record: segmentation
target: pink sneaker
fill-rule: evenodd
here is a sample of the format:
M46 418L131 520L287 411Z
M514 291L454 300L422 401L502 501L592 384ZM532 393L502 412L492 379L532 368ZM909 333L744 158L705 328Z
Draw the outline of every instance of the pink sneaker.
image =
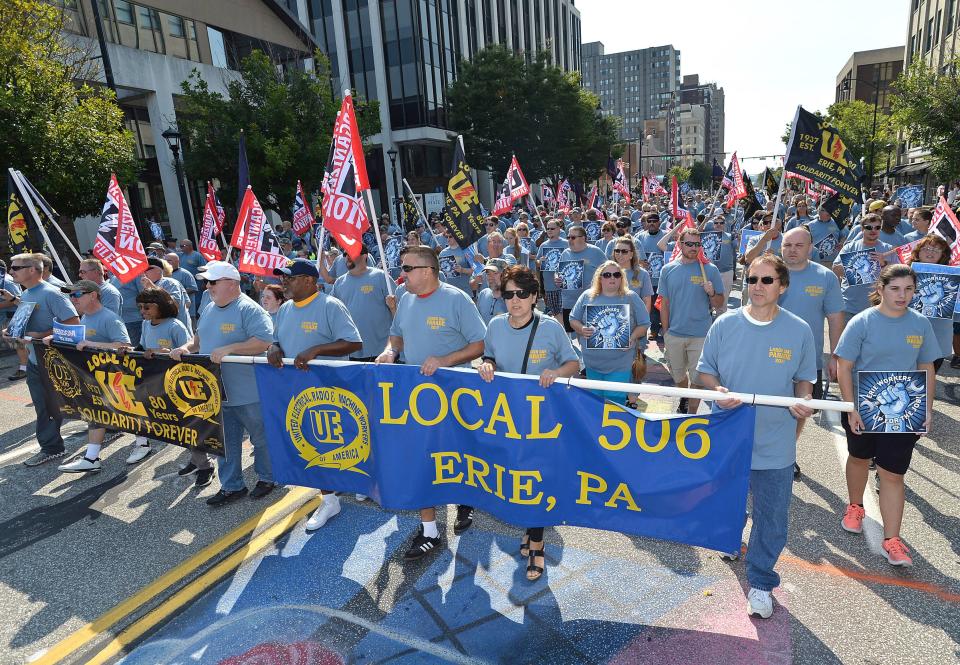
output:
M862 533L862 525L865 514L865 510L862 506L858 506L854 504L849 504L841 521L842 528L847 531L853 533Z
M885 557L891 565L898 566L912 566L912 560L909 554L909 550L904 544L899 537L894 537L883 541L882 546L883 552Z

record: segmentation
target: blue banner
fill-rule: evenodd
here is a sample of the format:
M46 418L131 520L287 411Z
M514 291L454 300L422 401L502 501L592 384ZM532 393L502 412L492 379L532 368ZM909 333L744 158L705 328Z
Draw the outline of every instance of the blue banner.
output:
M898 186L892 198L893 201L899 201L905 215L907 208L919 207L923 204L924 194L923 186L917 185Z
M280 483L366 494L388 509L405 510L444 504L468 504L517 526L575 525L640 535L731 552L740 548L750 467L755 414L753 406L705 416L644 417L579 388L557 385L544 390L533 377L498 376L488 385L474 371L441 369L432 377L422 376L417 366L332 363L301 370L256 364L256 375L275 481Z

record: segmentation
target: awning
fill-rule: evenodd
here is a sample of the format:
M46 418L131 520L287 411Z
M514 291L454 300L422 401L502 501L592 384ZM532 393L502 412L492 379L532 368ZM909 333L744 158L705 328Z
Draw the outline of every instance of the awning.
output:
M890 171L890 175L904 175L918 173L928 170L929 166L928 162L919 162L911 164L897 166Z

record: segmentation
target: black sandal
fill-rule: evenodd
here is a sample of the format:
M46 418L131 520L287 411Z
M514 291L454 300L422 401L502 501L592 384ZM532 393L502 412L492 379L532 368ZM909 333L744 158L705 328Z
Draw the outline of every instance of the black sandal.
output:
M529 545L530 539L529 534L524 534L521 541L520 548L520 553L521 557L526 558L529 556Z
M529 550L529 560L527 568L527 581L534 582L540 579L544 572L544 567L538 566L534 563L537 557L543 557L545 566L545 558L544 549L539 550ZM533 573L534 577L531 577L531 573Z

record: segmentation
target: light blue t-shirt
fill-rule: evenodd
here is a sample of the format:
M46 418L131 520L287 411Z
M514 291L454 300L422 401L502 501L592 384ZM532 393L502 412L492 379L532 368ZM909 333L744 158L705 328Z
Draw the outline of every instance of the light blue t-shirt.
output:
M637 269L621 269L627 282L628 287L638 295L641 299L647 297L652 297L654 292L652 281L648 272L642 268L638 267Z
M112 284L106 282L100 285L100 299L102 306L112 311L120 317L122 314L122 297L120 293Z
M721 247L719 259L715 264L721 273L732 271L734 268L734 251L732 235L726 232L722 232L721 239Z
M61 292L59 288L45 281L40 281L38 284L28 289L23 290L20 296L21 306L25 303L36 303L25 328L25 333L38 333L52 330L54 320L63 321L78 316L77 312L67 295ZM33 346L29 345L29 362L36 364L36 359Z
M663 251L658 248L658 242L666 235L665 231L661 230L655 234L651 234L645 231L640 234L638 238L641 250L647 257L646 259L650 265L650 275L655 288L658 284L663 264Z
M507 312L506 304L501 296L495 296L492 290L488 287L481 290L478 294L476 302L477 308L485 325L489 325L493 317Z
M840 282L845 305L844 311L855 314L864 310L869 306L869 293L875 289L875 284L848 284L845 278ZM865 247L862 237L848 242L834 260L833 265L842 265L841 255L848 253L867 249L881 254L893 248L884 242L879 242L873 247Z
M131 323L141 321L142 319L136 300L137 295L141 292L140 282L140 278L136 277L125 284L121 283L117 277L113 276L109 281L117 290L121 297L121 307L120 312L121 320L125 323Z
M242 294L223 308L212 302L205 310L198 323L197 333L200 341L199 353L206 355L223 346L246 341L253 338L269 343L273 341L273 327L271 319L267 312L248 296ZM221 367L221 375L226 396L227 406L238 406L259 402L253 364L223 363Z
M784 232L791 230L797 227L802 224L807 224L811 222L812 218L808 216L792 216L786 223L784 227Z
M471 265L464 256L464 251L458 247L452 248L448 246L441 251L438 257L440 268L440 272L446 277L446 282L458 288L467 294L472 296L472 288L470 284L471 276L470 272L465 274L458 271L457 268L470 269Z
M696 371L717 377L720 384L731 391L790 397L794 396L794 383L800 381L815 382L816 366L813 334L806 322L782 308L769 324L761 325L749 319L744 307L721 315L707 333ZM780 469L792 466L796 460L796 420L786 407L757 406L751 467L755 470ZM721 408L713 403L713 412Z
M156 286L168 292L177 303L178 307L178 313L177 318L189 329L191 328L190 307L190 300L188 295L178 281L168 277L162 277L156 284Z
M901 219L895 228L893 233L886 233L882 228L880 232L880 240L891 244L890 240L901 238L915 230L913 226L908 221ZM861 224L856 224L852 229L850 233L851 240L859 239L862 235L863 231ZM900 242L892 246L898 246L905 243Z
M190 341L191 337L190 333L181 321L175 318L167 318L155 324L151 322L144 321L139 342L142 349L173 349L181 346Z
M539 316L539 323L531 345L525 374L538 376L545 370L558 368L569 361L577 361L578 357L569 338L561 325L552 317L534 312L535 316ZM484 339L484 356L496 360L496 371L520 373L523 365L524 353L527 347L532 321L522 328L516 330L510 325L506 314L501 314L491 320Z
M19 297L22 291L21 287L10 278L7 274L3 274L0 278L0 289L4 289L13 295ZM11 306L0 311L0 316L4 319L11 317L16 310L16 304L11 303Z
M180 267L188 272L195 277L200 267L207 264L207 259L199 252L194 250L187 254L178 252L180 263Z
M806 228L810 231L812 243L811 254L810 258L822 265L831 265L840 250L846 237L846 231L840 231L833 220L821 221L819 218L806 224Z
M576 252L568 247L561 255L560 261L582 261L582 279L580 288L568 289L563 289L561 293L561 305L563 309L572 309L580 295L590 286L597 268L607 260L603 251L596 247L588 244L582 251Z
M570 314L570 319L578 321L587 326L598 328L592 339L582 341L584 364L586 368L604 374L616 372L630 371L635 354L635 344L620 348L587 348L593 343L598 343L605 338L616 339L625 342L636 327L648 327L650 323L649 313L638 295L631 290L624 296L609 296L599 295L592 298L589 292L584 292L579 298ZM621 305L626 304L629 308L629 316L625 326L618 328L618 317L613 317L602 309L587 311L587 306Z
M329 344L337 341L362 342L361 336L345 305L336 298L318 291L316 294L299 303L289 300L283 303L277 312L273 338L280 346L285 358L294 358L303 351L315 346ZM344 360L347 356L332 356L318 355L316 359Z
M130 343L129 335L124 324L116 313L102 306L96 313L83 315L80 322L85 326L84 336L86 340L94 342L119 342Z
M931 363L941 357L941 350L929 320L914 310L907 309L902 317L890 317L881 313L878 306L868 308L854 316L847 324L835 350L837 356L853 363L854 392L856 396L859 371L914 371L919 363Z
M375 268L367 268L363 274L356 276L348 273L339 277L333 287L333 296L345 305L359 332L363 343L362 349L351 356L358 358L369 358L378 356L386 347L389 329L392 321L392 315L385 302L388 293L383 271Z
M468 296L457 288L441 282L437 289L425 298L406 292L398 302L396 315L390 329L390 335L403 338L403 354L408 364L421 365L429 356L441 357L462 349L469 344L483 340L486 329L478 310ZM461 367L470 367L470 362L464 362Z
M559 290L554 280L556 269L563 251L569 247L568 241L561 239L555 240L547 240L537 249L537 258L543 278L543 285L544 291L555 291Z
M346 261L347 257L345 254L341 254L334 262L329 271L329 274L334 281L334 282L341 276L349 271ZM368 252L366 262L368 267L375 267L376 263Z
M189 294L197 292L198 288L196 280L192 274L183 268L178 268L171 273L170 278L180 283L184 290Z
M668 332L672 335L683 337L704 337L712 324L710 300L703 288L703 276L701 272L701 264L696 260L689 263L684 263L678 260L668 264L663 268L659 285L659 295L669 300ZM724 290L720 273L716 266L708 263L702 266L708 280L712 283L716 294L723 294Z
M839 281L833 272L817 263L810 261L803 270L790 271L790 283L786 291L779 299L779 305L797 316L809 325L814 335L816 362L818 370L823 368L824 330L825 317L843 311L844 304Z

